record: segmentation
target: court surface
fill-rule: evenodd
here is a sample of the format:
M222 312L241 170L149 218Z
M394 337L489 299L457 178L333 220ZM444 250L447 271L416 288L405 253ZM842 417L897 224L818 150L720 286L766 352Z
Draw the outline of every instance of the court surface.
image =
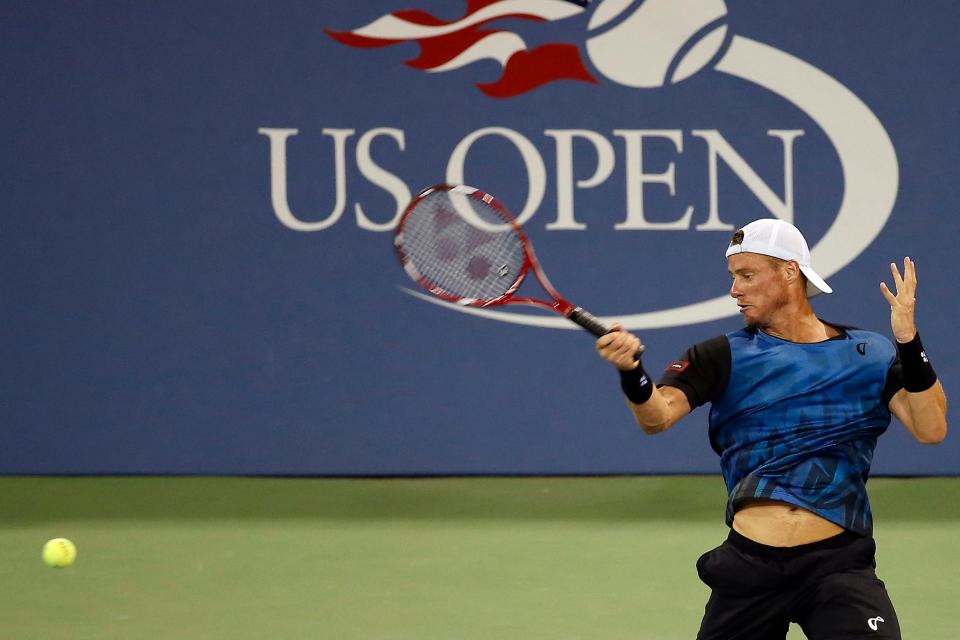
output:
M708 593L693 569L697 556L724 540L724 494L720 477L474 478L431 479L120 478L0 477L0 637L18 639L157 639L518 640L692 640ZM869 482L877 524L878 572L886 582L900 616L904 638L915 640L957 640L960 636L960 479L880 479ZM47 568L39 558L43 541L60 535L74 540L80 552L75 566L60 570ZM804 636L793 626L790 640Z

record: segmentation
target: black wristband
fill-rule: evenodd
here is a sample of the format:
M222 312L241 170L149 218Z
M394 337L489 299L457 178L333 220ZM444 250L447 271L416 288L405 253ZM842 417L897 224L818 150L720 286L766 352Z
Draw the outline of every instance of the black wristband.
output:
M901 362L903 375L904 389L909 392L922 392L932 387L937 382L937 376L926 355L919 337L918 332L909 343L895 343Z
M634 404L642 404L649 400L653 392L654 386L646 372L643 370L642 363L638 361L638 366L634 369L625 371L619 369L621 388L626 397Z

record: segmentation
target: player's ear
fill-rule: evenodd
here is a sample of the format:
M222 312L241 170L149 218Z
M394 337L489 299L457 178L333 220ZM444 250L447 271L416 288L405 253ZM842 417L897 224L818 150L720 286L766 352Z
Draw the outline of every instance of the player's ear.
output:
M787 283L792 284L796 282L802 282L802 274L797 261L791 260L783 262L783 270Z

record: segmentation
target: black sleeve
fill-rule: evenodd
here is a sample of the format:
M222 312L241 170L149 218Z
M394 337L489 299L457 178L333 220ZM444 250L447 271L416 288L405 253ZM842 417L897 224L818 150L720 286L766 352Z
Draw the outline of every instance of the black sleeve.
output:
M884 405L888 405L892 398L900 389L904 388L902 365L898 355L888 370L885 384L882 395L882 400Z
M725 389L730 379L731 355L729 342L725 336L719 336L700 343L686 350L680 359L670 363L661 377L658 386L670 386L680 389L686 396L692 409L712 401L719 397Z

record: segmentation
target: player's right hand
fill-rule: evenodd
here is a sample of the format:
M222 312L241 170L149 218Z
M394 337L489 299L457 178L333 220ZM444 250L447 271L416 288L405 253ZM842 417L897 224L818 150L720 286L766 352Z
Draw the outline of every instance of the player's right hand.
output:
M612 364L619 369L624 371L635 369L639 364L636 355L642 344L639 338L630 332L622 330L621 324L614 323L610 332L598 338L596 342L596 348L599 355L602 359Z

